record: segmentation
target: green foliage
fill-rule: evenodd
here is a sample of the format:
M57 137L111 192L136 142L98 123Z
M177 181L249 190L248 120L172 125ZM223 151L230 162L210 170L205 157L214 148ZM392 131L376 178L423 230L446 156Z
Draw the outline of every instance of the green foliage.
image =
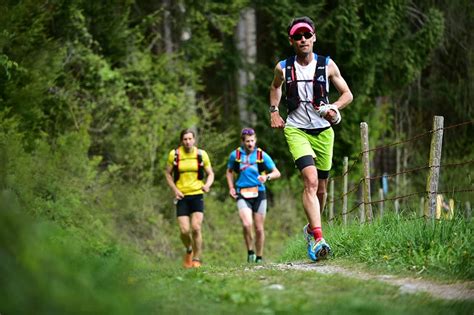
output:
M3 121L8 129L0 129L0 149L2 160L2 175L1 189L13 192L19 201L22 210L36 217L53 221L63 228L70 228L83 237L97 242L97 251L107 251L108 246L113 246L111 240L107 239L110 232L110 223L107 223L107 214L98 212L92 205L94 192L93 187L101 180L96 171L98 161L87 157L89 141L86 133L71 133L60 136L52 146L44 140L38 139L34 142L35 148L32 152L26 152L23 146L23 138L14 127L20 124L11 119Z
M0 198L0 243L2 263L0 267L0 276L2 283L0 290L0 302L2 306L2 312L26 314L31 313L41 314L62 313L103 313L126 314L150 310L143 299L143 288L134 280L132 272L132 262L137 259L117 247L114 251L98 254L90 243L81 234L41 220L33 220L22 211L21 203L12 191L2 190Z
M136 14L131 15L132 2L128 1L99 3L90 6L81 2L70 4L59 2L44 11L39 7L31 10L32 3L17 6L1 5L12 17L4 21L1 41L2 61L5 71L2 83L2 108L13 108L9 115L20 115L23 130L27 130L32 138L38 137L41 130L55 137L65 131L87 129L91 135L90 155L103 156L102 165L116 164L123 178L137 182L151 183L156 175L156 169L164 169L162 158L172 147L176 146L176 140L169 134L176 134L183 128L198 124L195 93L201 89L197 73L213 59L222 49L220 42L211 38L209 31L203 24L208 24L210 29L217 25L224 34L230 34L237 20L240 4L225 5L209 2L190 7L179 30L189 28L193 35L189 41L179 45L175 56L157 54L151 49L156 38L147 36L150 29L161 23L156 12ZM27 15L32 17L35 22L32 31L36 36L24 32L21 26ZM49 43L36 50L27 48L37 46L39 40L45 40ZM211 16L203 15L199 5L204 7ZM131 18L135 19L133 28L128 25ZM234 18L226 16L231 11ZM18 40L23 44L14 46ZM109 13L111 5L115 8Z
M444 32L440 47L434 51L434 55L430 63L424 70L419 82L413 85L410 90L404 93L421 117L416 123L430 128L433 113L443 116L445 126L455 125L461 122L472 121L469 125L445 131L443 145L443 161L456 162L471 160L474 153L467 136L474 131L474 126L472 122L474 115L471 104L474 90L472 76L474 66L473 59L474 38L471 32L465 31L474 28L473 10L474 4L469 1L438 1L436 6L442 10L445 23ZM454 169L446 169L442 174L449 171L449 185L453 185L457 182L466 182L465 172L458 172ZM472 166L467 165L468 174L472 173ZM430 3L423 3L422 10ZM472 180L469 185L457 186L466 187L472 185Z
M61 62L65 52L57 43L50 39L46 32L47 26L51 21L51 16L33 1L27 1L21 5L15 6L3 3L0 10L6 13L0 24L1 31L0 36L0 52L7 75L0 77L0 109L7 107L12 109L11 113L19 115L25 118L21 122L24 131L34 135L45 129L47 125L54 125L54 119L48 122L49 118L50 89L61 70ZM32 25L26 29L25 25ZM7 61L6 68L3 61Z
M95 253L104 255L115 251L120 242L136 251L160 258L171 256L170 224L164 219L172 205L164 202L168 193L166 189L154 189L149 186L139 187L121 183L112 167L106 171L99 173L96 168L101 159L89 159L87 153L90 143L86 132L79 132L62 135L51 145L41 139L36 140L33 152L26 152L23 146L23 136L17 132L19 123L13 119L2 118L3 123L0 132L0 156L2 163L0 189L12 192L20 204L22 211L42 220L48 220L84 240Z

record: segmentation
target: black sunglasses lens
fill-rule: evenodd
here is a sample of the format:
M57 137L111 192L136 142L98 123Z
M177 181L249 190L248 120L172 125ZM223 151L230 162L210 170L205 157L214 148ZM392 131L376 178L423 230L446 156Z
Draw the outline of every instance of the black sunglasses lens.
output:
M296 34L292 36L294 40L301 40L303 35L301 34Z
M296 34L292 36L293 39L299 41L297 40L301 40L304 35L305 39L308 39L310 38L314 35L310 32L306 32L302 34L300 33L301 34Z

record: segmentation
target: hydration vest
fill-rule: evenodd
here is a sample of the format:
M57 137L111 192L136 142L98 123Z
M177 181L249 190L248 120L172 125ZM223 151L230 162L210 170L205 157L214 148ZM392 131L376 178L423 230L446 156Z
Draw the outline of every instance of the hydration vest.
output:
M197 179L201 181L204 177L204 164L202 156L202 152L200 148L195 151L197 151L196 158L198 167L197 170ZM175 152L173 164L173 170L174 182L178 182L180 174L179 169L180 155L179 148L181 147L175 148Z
M258 169L258 173L261 174L265 172L265 169L263 157L263 150L259 148L257 148L257 155L256 162ZM242 162L241 157L242 153L240 147L235 150L236 154L236 156L233 167L233 171L237 173L237 174L240 173L240 163Z
M298 91L298 82L313 82L313 99L311 103L315 108L323 104L329 104L328 93L329 95L329 82L327 82L326 68L329 61L329 57L321 56L314 54L316 58L316 63L315 72L312 80L297 80L294 62L295 64L295 56L286 59L285 75L286 99L288 113L298 108L301 102Z

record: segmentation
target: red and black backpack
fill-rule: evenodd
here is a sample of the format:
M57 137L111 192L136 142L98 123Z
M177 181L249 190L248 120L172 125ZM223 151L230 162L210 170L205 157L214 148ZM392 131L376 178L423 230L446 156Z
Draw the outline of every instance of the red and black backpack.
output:
M197 152L196 157L198 167L197 170L197 179L201 181L204 177L204 164L202 156L202 150L197 148ZM180 154L180 147L179 147L175 149L175 152L173 164L173 168L174 182L177 182L179 178L180 174L179 170Z
M286 59L285 68L285 76L286 100L288 113L298 108L301 102L298 92L298 82L313 82L313 99L311 102L314 107L320 106L322 103L329 104L328 96L329 92L329 86L327 80L326 71L327 65L329 62L329 57L322 56L315 54L314 55L317 61L314 75L312 80L297 80L294 62L295 64L295 56Z
M257 155L256 162L258 169L259 174L261 174L265 172L265 167L263 157L263 151L261 148L257 148ZM242 162L241 158L242 154L241 149L240 147L235 150L236 154L236 157L233 166L233 171L237 173L237 174L240 173L240 163Z

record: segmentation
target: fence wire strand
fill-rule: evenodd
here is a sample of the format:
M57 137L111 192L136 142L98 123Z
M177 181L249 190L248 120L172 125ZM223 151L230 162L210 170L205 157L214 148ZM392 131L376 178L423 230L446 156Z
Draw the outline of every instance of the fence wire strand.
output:
M396 173L380 175L366 178L361 178L358 183L345 193L336 198L332 198L327 204L335 203L341 200L346 196L358 190L361 184L365 180L374 180L386 177L390 178L396 176L433 168L452 167L461 166L474 163L474 159L466 161L450 163L446 163L438 165L430 165L417 167L409 169L406 169ZM335 181L349 174L363 154L385 149L391 147L402 144L412 142L414 141L441 130L447 130L474 123L474 120L464 122L428 131L415 136L409 139L399 141L360 152L356 159L348 169L342 175L333 177L329 180ZM336 215L328 220L329 222L334 220L338 217L350 214L360 207L361 205L368 204L376 204L388 201L393 201L407 198L423 194L423 195L434 194L450 194L468 192L473 192L474 188L462 188L455 190L430 192L425 190L411 193L405 195L392 197L368 202L360 201L348 211ZM413 218L410 220L426 219L425 215L419 217Z
M420 195L423 194L423 195L431 193L434 194L446 194L460 192L460 193L465 192L474 192L474 188L464 188L460 189L447 191L429 192L425 191L420 191L400 196L371 201L366 203L362 201L357 202L355 206L348 211L340 213L335 216L331 219L327 220L329 221L333 221L336 217L338 217L349 214L353 212L362 205L367 204L374 204L381 203L387 201L391 201L408 198L408 197L412 197L416 195Z
M474 163L474 160L468 160L468 161L452 163L441 164L439 167L446 167L457 166L461 166L469 164Z
M427 166L423 166L410 169L403 170L399 172L390 174L378 175L370 177L367 179L374 180L379 179L385 177L389 178L394 177L398 175L406 174L422 170L425 170L431 168L439 168L448 167L461 166L469 164L474 163L474 160L468 160L468 161L452 163L448 163L437 165Z
M387 145L381 146L375 148L360 152L357 157L353 162L346 172L341 175L332 177L329 180L335 181L342 178L350 172L359 161L361 156L365 153L370 152L381 150L389 147L397 145L414 141L427 135L435 132L441 130L446 130L465 125L474 123L474 119L473 121L468 121L446 127L434 129L405 140L400 141L392 143ZM437 167L458 166L473 163L474 160L471 160L463 162L446 164L438 166L428 166L410 169L388 175L385 176L392 177L397 175L409 173L425 169L431 167ZM378 175L380 176L371 177L368 179L379 179L385 175Z
M389 178L394 177L398 175L410 173L422 170L428 169L431 167L429 166L423 166L421 167L420 167L409 169L404 170L397 173L387 174L370 177L368 179L372 180L379 179L385 177Z
M341 200L346 196L355 191L359 189L361 182L362 184L363 179L360 179L358 183L353 187L345 193L342 194L337 198L330 201L329 202L329 203L333 203L337 201Z
M341 175L330 178L330 180L335 181L342 178L346 175L349 174L352 169L359 161L362 154L362 152L357 155L355 162L354 160L352 164L348 169L348 170Z
M408 139L402 140L389 144L381 146L361 152L360 154L364 154L364 153L376 151L380 150L394 146L414 141L424 137L438 131L442 130L446 130L450 129L469 124L473 124L474 120L470 121L468 121L461 123L455 124L450 126L439 128L425 132Z

